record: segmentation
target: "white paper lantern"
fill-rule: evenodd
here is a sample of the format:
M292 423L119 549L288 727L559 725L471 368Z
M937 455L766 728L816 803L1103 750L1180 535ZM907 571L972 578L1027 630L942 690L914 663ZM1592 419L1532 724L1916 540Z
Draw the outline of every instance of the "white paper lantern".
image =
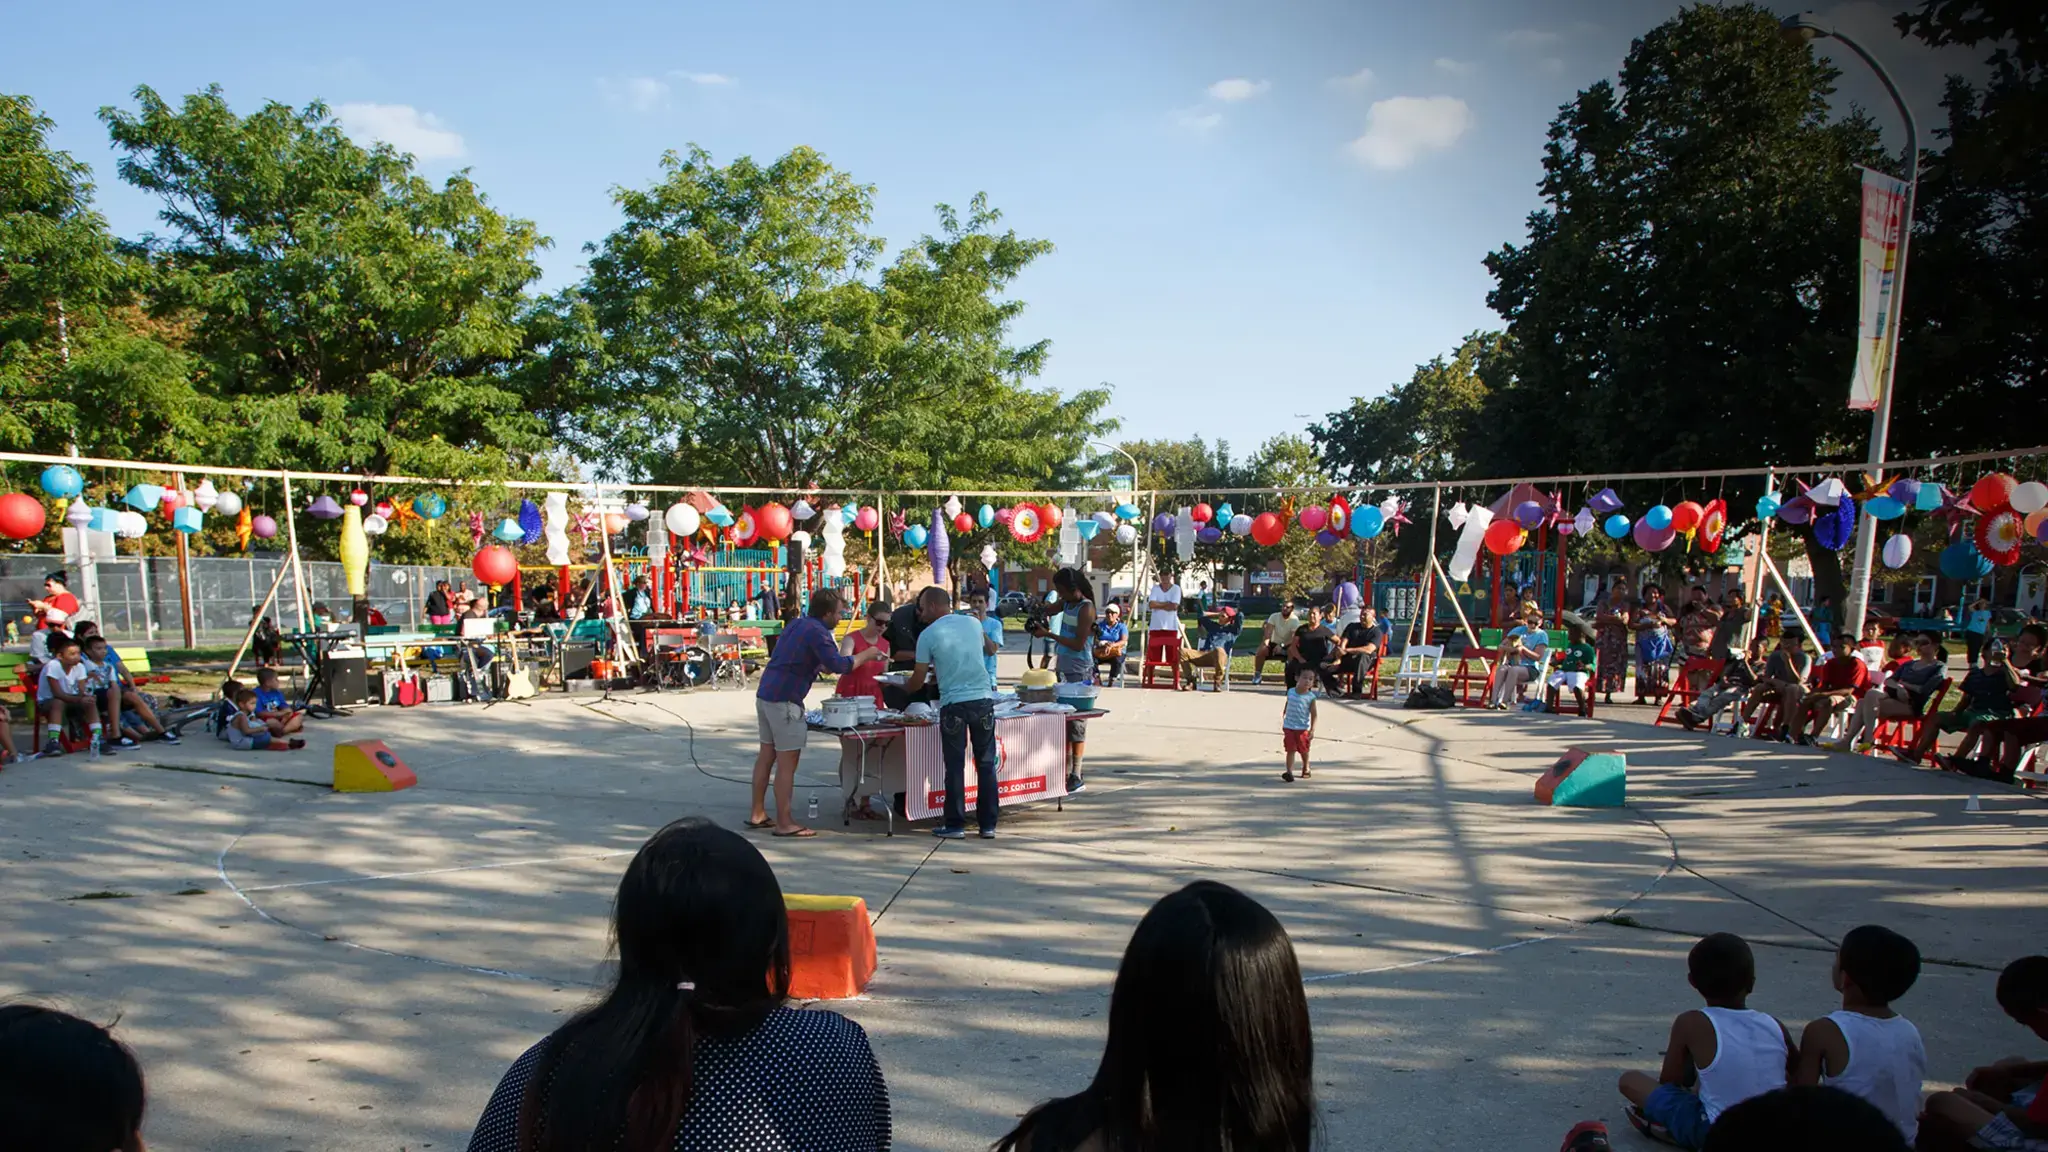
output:
M239 514L243 507L243 499L233 491L221 491L217 494L213 511L219 515L231 517Z
M71 500L65 516L66 522L74 527L83 529L92 522L95 510L89 505L85 497L81 495Z
M553 566L561 566L570 563L570 546L568 531L567 494L560 492L551 492L545 497L543 534L547 562Z
M1237 513L1232 517L1228 526L1230 532L1234 535L1242 537L1250 533L1254 518L1244 513Z
M998 554L992 545L984 544L981 549L979 555L980 565L985 569L991 569L995 567L998 561Z
M1813 504L1828 507L1837 507L1846 493L1846 487L1839 479L1830 477L1809 489L1806 494Z
M125 539L134 539L145 535L148 530L148 522L141 512L130 510L125 510L119 513L117 535Z
M373 513L363 519L361 526L364 533L368 535L381 535L388 529L389 524L385 517Z
M1116 530L1116 539L1119 544L1128 546L1136 540L1137 536L1136 530L1129 524L1120 524Z
M203 512L212 511L216 506L220 494L210 480L204 478L193 492L193 503Z
M823 542L821 553L821 572L827 578L837 578L844 574L844 533L849 523L842 510L840 515L827 514L820 526L819 532Z
M2027 516L2048 506L2048 485L2037 481L2027 481L2016 486L2009 500L2011 507L2023 516Z
M958 516L962 510L961 500L955 495L948 497L944 505L945 515L949 521Z
M1462 529L1470 513L1468 506L1461 500L1450 507L1446 512L1446 519L1454 531Z
M790 515L794 521L804 521L813 517L816 513L812 505L805 499L799 497L790 508Z
M1910 561L1913 549L1911 536L1901 533L1889 537L1885 542L1882 549L1882 559L1886 567L1893 569L1901 568Z
M1465 524L1462 529L1447 571L1451 581L1462 582L1468 579L1476 563L1485 532L1494 519L1492 512L1484 505L1471 507Z
M687 538L695 534L701 526L701 518L699 512L691 505L685 502L679 502L668 509L664 517L669 532L679 537Z
M646 552L651 561L658 565L668 553L670 536L661 517L650 516L646 521L645 536Z
M1390 496L1380 503L1380 510L1385 521L1391 521L1400 514L1402 505L1398 496Z
M1582 507L1574 519L1573 524L1574 531L1580 536L1590 536L1595 528L1596 518L1589 507Z

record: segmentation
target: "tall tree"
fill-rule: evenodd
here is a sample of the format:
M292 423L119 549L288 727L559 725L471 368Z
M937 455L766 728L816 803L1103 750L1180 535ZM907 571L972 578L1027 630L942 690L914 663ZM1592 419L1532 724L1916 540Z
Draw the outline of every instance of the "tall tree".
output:
M1409 380L1372 399L1360 398L1309 429L1321 459L1331 474L1350 483L1392 483L1444 479L1470 474L1475 464L1471 453L1489 391L1486 375L1501 372L1506 338L1497 332L1469 334L1448 360L1441 355L1417 367Z
M1481 456L1505 473L1707 467L1731 461L1801 461L1858 444L1863 423L1844 406L1856 325L1859 165L1886 167L1875 130L1863 116L1833 120L1827 103L1838 73L1808 50L1781 38L1776 17L1756 5L1689 6L1633 43L1615 86L1603 81L1583 91L1552 123L1541 188L1547 206L1530 216L1526 242L1504 246L1486 259L1498 282L1488 301L1507 321L1506 376L1489 396Z
M1082 448L1108 396L1096 390L1065 397L1026 386L1048 355L1045 341L1012 346L1008 334L1024 305L1005 296L1017 276L1051 245L995 229L1001 217L978 195L965 216L939 206L940 233L923 237L875 275L884 242L869 234L873 190L800 147L768 165L743 157L721 167L702 148L663 157L663 176L650 187L614 193L626 222L591 250L588 280L555 303L559 322L551 352L554 387L566 400L562 426L584 452L612 469L676 481L735 482L775 487L868 486L1061 485L1077 479Z
M270 103L246 117L235 115L218 86L189 96L175 108L145 86L135 91L136 111L102 108L124 181L161 198L166 234L142 242L156 269L155 309L184 323L202 391L232 405L234 420L219 427L212 453L258 464L456 476L523 474L542 467L551 442L511 370L522 353L524 290L539 274L533 255L545 242L529 221L506 217L489 204L464 172L435 187L413 172L411 158L383 145L364 149L345 136L325 106Z

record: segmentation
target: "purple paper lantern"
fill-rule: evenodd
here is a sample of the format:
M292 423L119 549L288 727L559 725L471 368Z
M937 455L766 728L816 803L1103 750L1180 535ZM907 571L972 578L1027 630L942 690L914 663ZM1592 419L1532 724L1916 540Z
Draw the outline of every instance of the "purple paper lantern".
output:
M1676 531L1668 525L1661 529L1653 528L1646 519L1636 521L1632 529L1633 538L1640 547L1650 551L1661 551L1669 547L1677 535Z
M1154 532L1161 534L1171 534L1174 530L1175 524L1174 517L1168 513L1159 513L1153 518L1152 525Z
M1338 543L1340 538L1326 529L1316 533L1315 542L1324 547L1331 547Z
M1222 539L1223 532L1212 524L1206 524L1197 531L1197 538L1200 543L1211 544Z
M1612 488L1604 488L1589 499L1588 506L1599 516L1603 517L1620 511L1623 506L1623 502Z
M1812 518L1812 504L1801 498L1782 504L1778 510L1778 517L1788 524L1801 525L1805 524Z
M251 522L251 531L256 538L268 539L275 537L278 531L278 526L275 520L267 515L256 515Z
M309 514L318 519L327 520L338 518L342 515L342 510L337 502L331 496L322 495L310 504L307 510Z
M1902 477L1893 481L1888 490L1889 495L1907 508L1911 508L1915 505L1921 484L1917 479Z
M1524 529L1533 530L1539 527L1545 518L1545 512L1541 504L1533 500L1523 502L1515 508L1513 514L1514 518Z

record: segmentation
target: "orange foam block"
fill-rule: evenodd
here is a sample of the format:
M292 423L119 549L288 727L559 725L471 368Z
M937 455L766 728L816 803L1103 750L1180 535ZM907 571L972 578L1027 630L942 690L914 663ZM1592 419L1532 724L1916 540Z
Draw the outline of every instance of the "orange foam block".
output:
M341 743L335 747L333 773L333 789L339 792L387 792L411 787L417 784L417 778L407 765L381 741L361 740Z
M790 997L805 1000L835 1000L860 995L871 979L877 964L876 944L865 902L860 897L784 894L789 925L792 967Z

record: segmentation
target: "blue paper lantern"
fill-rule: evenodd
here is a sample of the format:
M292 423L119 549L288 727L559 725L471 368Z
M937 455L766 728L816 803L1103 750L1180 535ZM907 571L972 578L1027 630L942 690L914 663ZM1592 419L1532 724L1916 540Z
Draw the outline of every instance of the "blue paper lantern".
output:
M173 528L189 534L201 531L203 524L203 514L195 507L188 506L177 509L173 514Z
M1864 504L1864 511L1875 519L1881 521L1888 521L1900 518L1905 514L1906 509L1901 500L1889 495L1880 495L1871 498Z
M1376 537L1384 528L1384 515L1377 506L1369 506L1353 510L1350 529L1353 536L1362 539L1370 539Z
M1947 492L1946 487L1938 483L1922 482L1915 492L1914 509L1920 511L1935 511L1940 509Z
M736 522L733 514L721 503L715 503L712 509L704 514L704 518L721 527L730 527Z
M544 533L543 521L539 507L530 500L522 499L518 511L517 522L521 532L521 543L528 545L540 542Z
M1963 581L1977 580L1989 575L1993 567L1992 562L1981 553L1972 542L1966 539L1958 539L1944 548L1939 557L1939 567L1942 574L1951 579Z
M1124 503L1116 507L1115 514L1119 519L1127 521L1137 520L1141 512L1134 504Z
M1643 519L1651 531L1661 533L1672 525L1673 515L1671 509L1666 505L1660 503L1652 507L1645 512Z
M102 506L92 510L88 530L95 532L116 533L119 529L120 513L112 507Z
M991 527L995 521L995 511L991 505L983 502L979 507L976 513L976 522L980 527L985 529Z
M1078 518L1075 524L1075 528L1081 539L1085 541L1092 540L1102 528L1101 524L1093 518Z
M122 501L131 508L143 512L153 511L161 501L163 490L160 486L146 483L138 483L129 489Z
M523 540L525 533L517 520L509 517L501 520L493 533L497 539L509 544Z
M1315 537L1315 543L1327 548L1333 546L1339 542L1339 537L1325 529L1318 531Z
M1234 510L1231 504L1226 502L1216 507L1213 512L1213 523L1227 525L1234 518Z
M1816 542L1829 549L1838 551L1847 545L1854 535L1857 517L1857 506L1853 500L1844 498L1834 507L1817 513L1813 521L1813 535Z
M446 515L447 503L444 497L436 493L426 493L416 497L412 502L412 508L417 515L428 521L435 521Z
M1610 538L1619 540L1628 536L1631 529L1631 522L1627 516L1617 513L1612 515L1604 522L1603 529Z
M1758 519L1768 519L1777 514L1782 504L1781 498L1777 492L1771 491L1758 498L1755 505L1755 511Z
M913 524L906 528L902 538L904 544L908 547L914 549L921 549L926 545L929 534L925 526Z
M58 464L47 467L42 473L40 480L42 488L47 495L62 499L68 499L81 495L84 485L83 478L77 470L69 465Z

